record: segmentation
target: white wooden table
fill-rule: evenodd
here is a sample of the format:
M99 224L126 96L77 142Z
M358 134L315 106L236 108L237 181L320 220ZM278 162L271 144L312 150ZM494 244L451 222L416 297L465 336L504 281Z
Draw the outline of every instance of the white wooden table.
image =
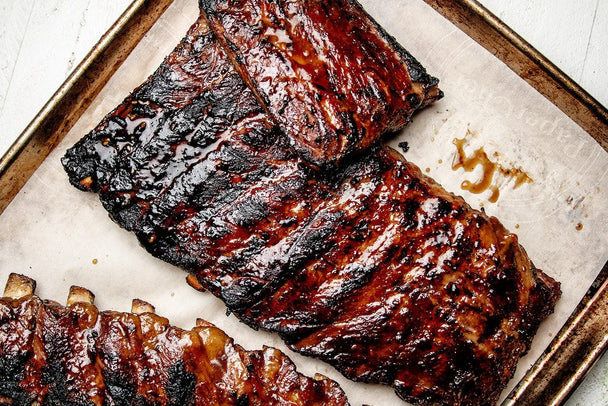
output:
M131 0L1 0L0 8L0 155L4 154L15 139L100 37L127 7ZM508 2L501 0L481 0L481 2L563 70L604 105L608 105L608 0L515 0ZM608 356L604 356L568 402L568 406L608 406Z

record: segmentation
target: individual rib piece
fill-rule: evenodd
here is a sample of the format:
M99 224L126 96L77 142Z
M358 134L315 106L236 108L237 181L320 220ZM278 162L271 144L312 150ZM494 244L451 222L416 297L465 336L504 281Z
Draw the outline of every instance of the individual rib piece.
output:
M337 162L347 155L364 150L377 141L382 134L399 130L405 126L414 112L442 96L437 86L438 81L427 74L424 68L353 0L198 0L211 26L231 56L244 79L255 91L262 103L279 126L290 138L298 152L313 163L320 165Z
M338 163L332 171L315 169L288 148L287 136L275 128L201 19L186 38L152 77L68 153L63 161L73 185L97 191L114 220L135 233L149 253L190 271L189 282L200 289L207 289L224 301L229 309L251 326L278 332L294 350L326 360L351 379L393 385L400 396L414 403L457 405L491 404L495 402L514 370L517 360L528 348L539 323L551 312L559 294L559 284L535 268L516 239L497 220L471 208L459 197L451 195L392 150L376 145L367 152ZM121 130L108 130L123 114L123 106L153 105L148 96L156 91L166 94L189 94L185 102L163 104L156 116L141 109L132 110ZM172 132L178 127L153 124L157 117L181 117L199 95L207 100L205 113L197 114L183 132ZM194 140L218 101L220 125L204 131L212 141L199 150ZM183 65L209 78L209 70L223 72L220 79L190 87ZM137 137L140 126L148 129L145 137ZM153 151L139 157L136 151ZM183 152L193 149L193 156Z
M287 356L278 350L267 347L258 351L247 351L237 345L222 331L208 322L198 320L196 327L188 331L171 326L165 318L155 315L152 306L138 299L133 301L133 313L101 312L93 305L93 295L85 289L72 286L66 307L34 296L32 280L16 274L10 274L4 297L0 299L0 404L21 405L39 404L46 405L257 405L347 405L346 397L336 383L320 375L312 379L299 374ZM21 287L15 295L14 286Z

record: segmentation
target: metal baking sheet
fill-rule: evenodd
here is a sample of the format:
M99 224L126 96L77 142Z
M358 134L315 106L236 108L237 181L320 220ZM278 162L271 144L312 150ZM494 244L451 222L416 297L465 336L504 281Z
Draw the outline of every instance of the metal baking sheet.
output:
M418 115L410 126L389 143L394 146L406 141L410 148L404 155L451 191L463 195L470 204L500 218L507 227L517 233L535 264L562 282L564 294L553 316L543 324L528 356L521 360L517 373L503 396L506 403L532 404L542 396L542 404L561 404L605 346L606 330L601 321L606 305L605 273L599 274L608 256L608 225L605 220L608 183L608 154L603 148L608 131L605 110L474 2L402 0L362 1L363 6L440 80L447 97ZM390 388L349 382L327 365L290 352L274 334L253 331L225 313L224 305L209 294L196 292L184 283L185 273L148 255L131 235L111 222L95 195L82 193L69 186L58 158L152 72L177 43L199 14L195 0L178 0L156 7L145 1L137 1L33 123L0 163L0 203L6 208L0 218L0 280L16 270L38 279L40 296L63 301L71 283L87 287L97 294L96 304L103 309L127 310L134 295L155 304L158 312L180 326L191 327L198 316L218 325L249 349L271 344L289 353L303 373L324 373L342 384L353 404L391 405L400 402ZM474 184L485 174L478 166L472 173L453 168L460 142L467 157L480 149L498 169L488 190L475 194L461 188L464 180ZM116 67L129 50L128 43L138 44L117 71ZM581 342L592 342L581 357ZM144 38L139 39L153 21L157 21ZM492 203L492 189L499 191L498 199ZM518 181L517 174L524 173L530 180Z

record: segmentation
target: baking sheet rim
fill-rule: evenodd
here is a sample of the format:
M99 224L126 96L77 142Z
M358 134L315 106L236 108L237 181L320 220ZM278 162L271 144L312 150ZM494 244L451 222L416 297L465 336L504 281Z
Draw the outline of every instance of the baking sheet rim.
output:
M163 0L162 4L152 7L153 0L134 0L125 12L92 49L0 160L0 205L0 215L38 167L94 100L97 93L115 72L128 55L122 48L114 49L110 46L128 35L136 36L135 45L174 0ZM608 314L608 261L581 302L544 352L505 400L502 405L513 405L524 400L543 400L544 404L558 405L563 403L583 379L594 363L608 349L608 333L602 331L591 331L590 322L597 321L601 314ZM580 125L606 150L608 143L608 111L583 89L569 78L559 69L475 0L463 0L455 3L460 11L476 17L476 24L507 41L508 46L529 64L540 67L540 71L535 73L541 80L540 84L523 76L509 61L494 53L497 58L506 64L551 101L555 103L541 87L551 83L558 83L557 91L578 101L585 110L574 117L557 104L562 111ZM65 103L65 98L72 97L86 76L97 69L102 69L105 79L98 89L90 89L96 83L86 82L87 95L78 103ZM470 36L475 41L480 42L457 21L458 16L449 14L452 9L440 10L445 0L424 0L432 7ZM113 55L118 61L111 66L104 66L104 54L109 48L111 52L124 54ZM581 340L593 341L590 349L580 358ZM560 359L569 361L568 370L549 368L559 363ZM135 30L129 31L129 26L136 22L140 24ZM605 130L599 132L588 128L599 128Z

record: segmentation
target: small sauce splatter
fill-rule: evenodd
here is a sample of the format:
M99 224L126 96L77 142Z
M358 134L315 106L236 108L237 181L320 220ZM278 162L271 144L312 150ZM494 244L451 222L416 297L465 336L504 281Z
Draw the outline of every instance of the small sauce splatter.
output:
M92 260L92 264L94 265L98 264L98 260L99 259L95 258Z
M451 168L455 170L462 168L467 172L472 172L477 166L481 165L483 170L481 178L477 182L473 182L466 180L461 183L461 188L475 194L483 193L487 190L491 190L492 194L488 201L493 202L497 202L499 195L499 190L492 183L496 169L496 164L489 159L483 148L476 149L472 156L467 156L464 150L464 145L467 140L467 137L460 139L456 139L452 142L457 146L457 152Z
M517 189L525 183L530 183L534 180L527 173L520 168L510 167L506 167L495 162L490 159L482 147L474 151L472 155L468 156L463 148L470 138L474 136L473 132L467 128L467 133L464 138L454 139L453 142L457 149L452 165L452 169L455 170L462 168L467 172L471 172L480 165L482 169L482 176L475 182L467 180L462 182L461 188L475 194L479 194L489 190L491 194L487 201L492 203L496 203L500 196L500 191L498 185L497 175L500 175L508 180L513 180L514 184L513 188ZM492 156L497 157L501 154L494 152Z
M577 231L581 231L583 228L583 224L579 222L576 226L577 227L575 227Z
M585 199L584 195L583 197L579 198L575 204L574 203L573 210L578 210L581 206L582 203Z
M516 229L519 229L520 227L519 223L518 225L517 223L515 226Z
M427 167L425 170L426 173L429 173L430 172L430 168Z
M505 168L500 165L499 170L504 176L508 178L514 179L515 183L514 184L514 189L517 189L525 183L530 183L534 180L525 172L520 168Z
M439 164L442 164L443 162L442 158L441 160L440 158L438 161Z

